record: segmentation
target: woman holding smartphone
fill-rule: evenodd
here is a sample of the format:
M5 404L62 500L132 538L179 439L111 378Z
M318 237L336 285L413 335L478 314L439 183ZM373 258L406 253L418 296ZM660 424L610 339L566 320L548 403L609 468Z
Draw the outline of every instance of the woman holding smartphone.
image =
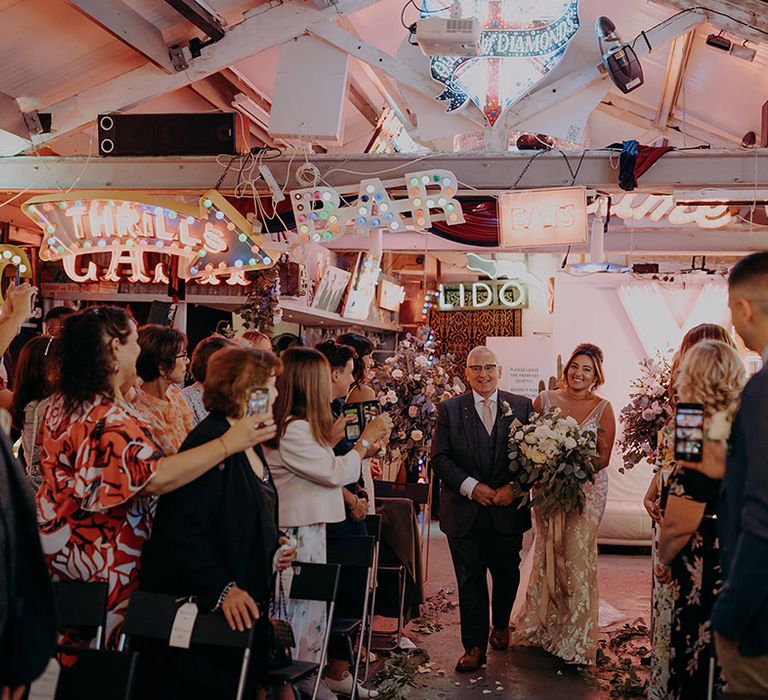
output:
M351 451L342 456L334 455L333 447L338 439L334 434L334 421L330 406L332 394L330 365L325 356L317 350L297 347L282 352L283 372L277 379L278 396L274 411L278 437L265 450L267 462L272 472L280 499L279 516L280 525L298 541L298 559L303 562L326 563L326 524L340 522L346 519L342 486L353 482L359 477L362 460L378 452L379 442L391 431L392 420L385 414L368 423ZM326 606L323 602L290 601L288 613L298 647L296 656L304 661L322 662L321 650L326 621ZM358 698L369 698L369 691L358 687Z
M274 572L287 568L295 557L295 546L278 531L276 491L259 444L226 458L221 464L181 489L160 498L151 539L144 549L141 588L182 597L197 596L202 613L219 609L232 629L240 631L258 626L261 652L252 655L253 682L263 684L268 670L265 665L270 597ZM182 445L180 452L219 438L243 415L252 415L265 427L272 427L268 437L276 435L271 410L277 394L275 382L282 365L272 353L232 345L214 352L207 365L203 402L210 414L193 430ZM170 652L172 658L164 661L174 666L184 697L233 698L241 656L239 652L207 649L204 654ZM278 692L277 697L294 698L290 687Z
M711 669L714 653L709 620L714 602L721 585L718 541L715 514L721 482L679 462L669 478L669 492L660 526L659 555L655 573L658 580L672 588L672 610L669 646L669 671L666 697L676 699L713 697L723 685L719 669ZM714 435L722 423L728 426L738 406L738 400L746 379L744 366L736 350L723 342L706 340L699 343L689 350L681 364L676 384L678 403L677 437L674 451L680 460L688 453L701 456L704 439L727 439L728 435ZM703 415L703 427L693 425L697 407Z

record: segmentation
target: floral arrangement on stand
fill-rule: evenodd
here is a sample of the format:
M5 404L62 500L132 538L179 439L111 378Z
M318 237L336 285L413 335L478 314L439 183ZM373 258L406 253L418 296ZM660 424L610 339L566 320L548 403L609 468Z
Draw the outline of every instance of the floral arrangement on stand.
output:
M280 283L278 265L257 272L253 278L245 302L237 311L248 329L257 330L271 337L274 326L279 323L282 315L279 307L280 291Z
M572 417L562 417L560 409L556 408L541 414L531 414L529 423L524 425L515 420L510 430L509 444L510 469L513 487L522 497L524 503L529 502L547 517L557 513L567 513L574 510L583 511L585 500L583 485L594 481L594 475L600 468L596 433L588 430L582 433L576 420Z
M623 435L617 445L622 451L624 466L619 470L623 473L626 469L630 469L644 459L653 464L658 464L661 459L659 440L659 434L667 423L672 414L669 399L671 365L664 356L659 354L653 359L647 358L640 361L640 375L631 381L630 402L621 410L619 419L624 429Z
M434 332L428 326L422 326L416 335L408 334L397 346L392 356L374 370L371 381L382 409L389 412L393 420L393 429L384 461L390 475L392 466L403 464L417 480L427 478L426 470L439 403L465 392L465 386L458 377L451 377L443 366L453 363L453 355L439 355Z

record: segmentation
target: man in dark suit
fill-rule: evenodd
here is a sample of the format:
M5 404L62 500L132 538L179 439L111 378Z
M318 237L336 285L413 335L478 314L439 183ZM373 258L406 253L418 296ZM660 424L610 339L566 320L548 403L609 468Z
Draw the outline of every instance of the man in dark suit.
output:
M714 608L712 619L718 654L730 692L752 696L768 696L768 251L745 257L733 268L729 280L729 304L735 329L750 349L762 354L764 366L746 385L734 425L718 511L718 524L724 585Z
M495 650L505 650L509 644L509 620L519 581L519 564L523 533L531 527L530 510L518 508L518 502L510 482L508 450L509 429L514 419L526 424L533 405L528 398L497 390L501 369L492 351L485 347L476 347L469 353L465 373L472 391L441 403L432 445L432 465L442 481L441 488L440 527L447 536L458 584L462 641L465 651L455 667L458 672L476 671L485 661L488 641ZM493 581L491 603L493 629L489 638L489 597L487 579L489 570Z

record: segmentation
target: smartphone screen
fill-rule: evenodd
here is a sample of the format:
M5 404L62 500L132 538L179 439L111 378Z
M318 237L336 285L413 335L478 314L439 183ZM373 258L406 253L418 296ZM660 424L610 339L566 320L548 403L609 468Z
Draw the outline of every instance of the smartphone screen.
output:
M364 421L364 425L366 425L372 420L378 416L380 412L380 404L376 401L368 401L362 403L363 415Z
M360 437L362 433L362 428L359 421L358 403L345 405L343 409L343 415L346 417L354 417L356 420L350 423L345 426L345 436L347 440L353 441L357 441Z
M702 459L702 454L704 434L704 406L700 404L679 403L675 418L675 459L699 463Z
M248 403L247 413L249 416L254 415L267 413L269 402L269 390L267 389L259 388L252 391Z

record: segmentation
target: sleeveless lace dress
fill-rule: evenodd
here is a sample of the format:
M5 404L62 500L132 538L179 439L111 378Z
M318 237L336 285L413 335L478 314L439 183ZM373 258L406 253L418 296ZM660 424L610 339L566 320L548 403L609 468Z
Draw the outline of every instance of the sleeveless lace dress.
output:
M606 505L608 486L607 470L603 469L595 476L595 483L585 485L584 490L586 497L584 512L574 511L566 515L563 538L567 589L557 606L549 597L547 590L546 551L549 520L534 509L535 540L533 547L533 565L522 612L512 621L515 628L513 638L539 646L569 663L586 665L595 663L597 644L598 614L600 604L597 580L597 530ZM580 425L580 430L597 432L602 414L609 402L602 400ZM544 411L551 408L548 392L543 392L542 397Z

